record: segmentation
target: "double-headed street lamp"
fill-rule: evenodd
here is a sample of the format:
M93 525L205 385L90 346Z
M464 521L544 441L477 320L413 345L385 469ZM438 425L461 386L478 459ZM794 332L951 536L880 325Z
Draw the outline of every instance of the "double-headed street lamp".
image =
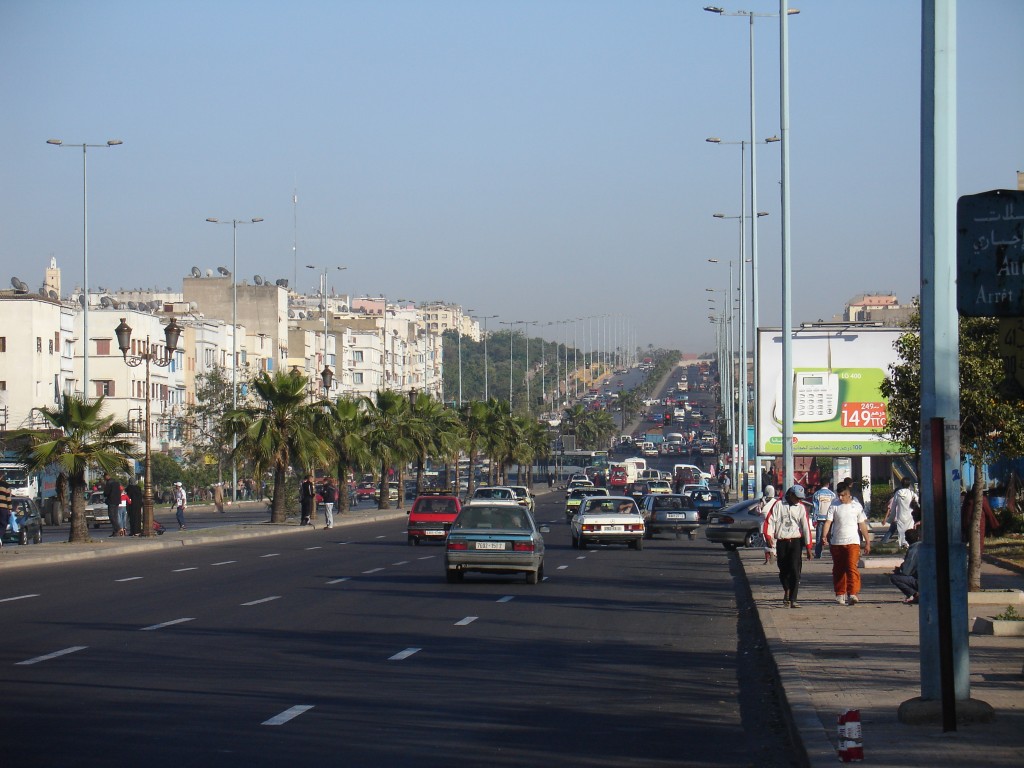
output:
M325 391L325 396L329 395L329 391L332 383L334 374L329 370L328 361L328 318L327 291L328 273L331 267L322 267L314 265L306 265L306 268L322 272L321 278L321 302L322 314L324 325L324 341L323 354L324 370L320 372L321 379L324 384ZM335 266L334 269L341 271L347 270L347 266Z
M82 389L83 395L86 400L90 399L89 388L89 288L88 265L88 196L87 173L87 148L104 148L122 145L122 140L116 139L109 140L104 144L65 144L61 139L48 139L46 143L54 146L70 148L81 148L83 156L83 301L83 380Z
M232 381L232 410L237 410L237 333L238 329L237 312L237 228L238 224L258 223L262 222L264 218L256 217L246 220L222 220L208 216L207 222L217 224L231 224L233 233L232 242L232 268L230 277L232 281L232 359L231 363ZM237 503L237 463L232 455L232 501ZM238 438L233 437L233 452Z
M457 327L458 335L458 387L459 397L458 395L459 407L461 408L463 404L462 375L462 363L461 344L463 317L475 311L474 309L465 309L460 313L459 320Z
M524 321L499 321L501 325L508 325L510 337L510 350L509 359L510 363L509 370L509 414L513 414L513 342L515 325Z
M130 367L145 365L144 483L143 494L143 535L149 537L154 536L153 499L151 462L151 391L150 364L165 368L172 363L182 329L177 324L173 317L164 329L165 348L162 353L151 346L149 337L147 336L143 353L136 355L127 355L131 345L132 329L126 323L125 318L120 318L120 324L116 327L115 332L124 361Z
M489 388L488 377L489 361L487 347L488 334L487 329L487 320L501 317L498 315L492 315L490 316L483 316L476 319L483 320L484 363L484 382L485 386L484 399L486 403L489 399Z

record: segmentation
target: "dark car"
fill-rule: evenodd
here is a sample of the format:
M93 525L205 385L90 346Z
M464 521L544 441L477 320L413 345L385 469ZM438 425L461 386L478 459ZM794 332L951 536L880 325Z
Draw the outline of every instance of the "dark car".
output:
M690 496L702 522L706 521L710 513L718 510L726 506L726 500L722 490L703 488L690 491Z
M641 509L645 522L645 530L647 538L652 538L654 534L664 532L673 532L678 539L682 533L687 533L691 539L695 538L699 525L699 514L689 496L680 494L653 494L645 497Z
M708 541L722 544L726 549L733 550L740 546L749 547L761 547L764 541L761 528L763 521L760 511L760 499L756 498L738 502L728 507L711 513L708 517L705 531Z
M9 521L1 536L4 543L11 543L26 544L30 542L37 543L42 543L42 532L43 522L39 509L34 500L24 497L14 496L12 500L12 515L15 517L19 532L14 532Z

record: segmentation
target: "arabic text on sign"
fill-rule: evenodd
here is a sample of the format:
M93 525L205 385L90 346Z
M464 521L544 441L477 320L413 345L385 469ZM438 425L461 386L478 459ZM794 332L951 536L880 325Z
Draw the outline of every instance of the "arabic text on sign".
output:
M879 429L884 428L887 422L887 415L885 402L866 402L862 403L846 402L842 404L841 419L842 426L848 428L866 428Z

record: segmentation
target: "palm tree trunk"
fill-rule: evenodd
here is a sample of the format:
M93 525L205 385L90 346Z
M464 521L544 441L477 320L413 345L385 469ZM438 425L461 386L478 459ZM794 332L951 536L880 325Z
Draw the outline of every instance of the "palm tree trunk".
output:
M85 512L87 487L84 474L74 474L71 480L71 519L68 543L85 542L90 540Z
M349 503L349 484L348 480L349 468L347 462L342 461L338 461L336 468L338 481L338 500L337 502L339 515L348 512L350 508Z
M983 505L983 497L981 479L983 470L980 459L974 459L975 478L971 493L972 502L970 506L971 514L968 544L968 591L981 591L981 569L982 565L981 552L981 525Z
M270 522L273 524L283 524L287 518L287 512L285 508L286 490L286 480L287 468L283 465L275 465L274 477L275 481L271 507L271 518Z
M389 500L389 490L388 469L387 462L382 460L381 464L380 483L378 491L378 509L383 510L390 509Z

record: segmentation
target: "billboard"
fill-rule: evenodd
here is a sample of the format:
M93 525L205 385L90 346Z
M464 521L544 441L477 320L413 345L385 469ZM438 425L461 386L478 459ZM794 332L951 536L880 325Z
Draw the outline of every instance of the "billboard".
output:
M849 456L905 453L903 447L879 433L887 424L887 402L880 392L881 382L887 377L889 365L899 361L893 343L905 332L901 329L834 324L794 329L791 346L793 363L793 453L798 456ZM780 329L758 329L757 424L757 455L782 456L782 337Z

